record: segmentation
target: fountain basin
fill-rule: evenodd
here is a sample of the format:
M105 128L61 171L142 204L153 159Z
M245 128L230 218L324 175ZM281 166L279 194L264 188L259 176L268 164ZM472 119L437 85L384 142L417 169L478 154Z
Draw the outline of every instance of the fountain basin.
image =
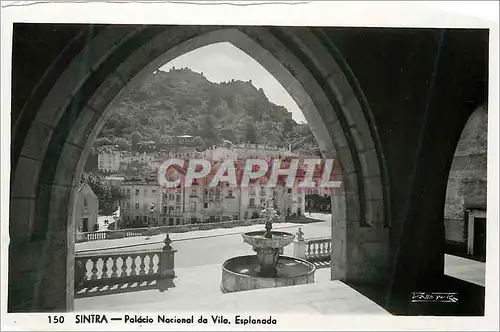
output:
M243 240L250 245L255 248L282 248L288 245L293 242L295 235L285 232L271 231L272 238L265 238L266 231L255 231L253 232L242 233Z
M258 257L254 255L240 256L234 257L225 261L222 267L222 275L221 290L225 293L235 292L265 288L281 287L314 283L314 276L316 268L313 264L304 260L298 258L286 256L279 256L276 268L277 272L276 277L262 277L260 271L261 266Z

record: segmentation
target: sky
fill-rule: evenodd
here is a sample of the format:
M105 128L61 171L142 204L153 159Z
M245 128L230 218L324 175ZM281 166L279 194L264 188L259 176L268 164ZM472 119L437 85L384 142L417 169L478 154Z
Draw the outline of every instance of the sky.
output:
M196 72L202 72L209 81L216 83L223 81L230 81L231 79L245 81L252 80L253 85L258 89L262 88L269 100L277 105L283 106L289 110L292 114L293 119L298 122L305 122L305 119L300 109L292 98L279 82L263 67L251 57L244 52L228 42L223 42L209 45L199 48L183 55L171 61L159 69L167 71L173 67L180 68L187 67Z

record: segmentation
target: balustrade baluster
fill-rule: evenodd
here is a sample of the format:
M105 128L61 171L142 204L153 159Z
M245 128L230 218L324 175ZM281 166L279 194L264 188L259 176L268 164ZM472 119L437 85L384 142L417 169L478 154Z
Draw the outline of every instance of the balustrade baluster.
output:
M123 263L121 269L122 271L120 277L122 277L123 278L128 276L127 269L128 271L129 263L129 259L130 257L126 255L122 259Z
M98 258L95 258L90 260L92 264L91 272L91 276L90 280L97 280L98 278L98 267L97 269Z
M92 274L92 270L93 262L89 259L83 259L84 275L85 273L84 280L85 281L91 280Z
M145 275L145 266L146 268L145 259L146 255L144 254L140 254L138 257L140 258L139 275L141 276Z
M131 256L132 261L131 265L131 269L130 276L135 276L137 275L136 270L136 261L137 257L133 256Z
M156 274L160 274L160 256L158 254L154 254L154 265L155 263L154 272Z
M109 257L103 257L102 260L102 272L101 279L103 279L108 278L108 261Z
M120 259L120 257L110 257L111 261L112 261L111 270L111 274L110 278L113 279L117 278L118 276L118 272L117 274L118 268L118 259Z
M148 274L151 275L155 274L154 273L154 255L152 254L148 256L149 258Z

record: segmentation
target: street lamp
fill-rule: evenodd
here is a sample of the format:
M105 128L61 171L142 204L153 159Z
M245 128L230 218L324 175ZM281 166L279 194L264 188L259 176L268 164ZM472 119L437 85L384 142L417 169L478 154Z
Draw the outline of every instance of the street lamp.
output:
M155 204L153 203L151 203L150 210L150 218L148 224L148 228L151 228L152 221L154 216L155 210Z

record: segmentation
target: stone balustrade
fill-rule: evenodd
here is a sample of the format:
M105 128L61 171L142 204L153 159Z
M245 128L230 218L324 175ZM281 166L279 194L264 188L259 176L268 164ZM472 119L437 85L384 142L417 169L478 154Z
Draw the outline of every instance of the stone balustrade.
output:
M312 262L323 262L331 260L331 238L325 238L305 239L301 228L300 227L293 245L293 253L294 257L300 258Z
M331 238L323 238L321 239L310 239L305 241L306 247L305 256L308 261L326 261L331 259Z
M185 224L183 225L162 226L147 228L135 228L114 230L80 233L76 233L75 238L75 242L83 242L99 240L114 239L129 237L158 235L164 233L181 233L191 231L204 230L208 230L220 228L227 228L247 226L263 223L265 222L262 218L255 219L237 220L208 223ZM284 222L283 217L277 221L280 222Z
M170 244L171 242L168 232L165 239L165 246L161 249L149 251L131 252L126 253L106 254L95 253L91 254L83 254L75 253L75 296L79 298L81 294L89 294L88 290L92 289L106 287L110 288L129 283L141 283L151 281L155 281L158 288L162 291L173 286L173 280L176 278L174 266L174 255L177 250L173 249Z

